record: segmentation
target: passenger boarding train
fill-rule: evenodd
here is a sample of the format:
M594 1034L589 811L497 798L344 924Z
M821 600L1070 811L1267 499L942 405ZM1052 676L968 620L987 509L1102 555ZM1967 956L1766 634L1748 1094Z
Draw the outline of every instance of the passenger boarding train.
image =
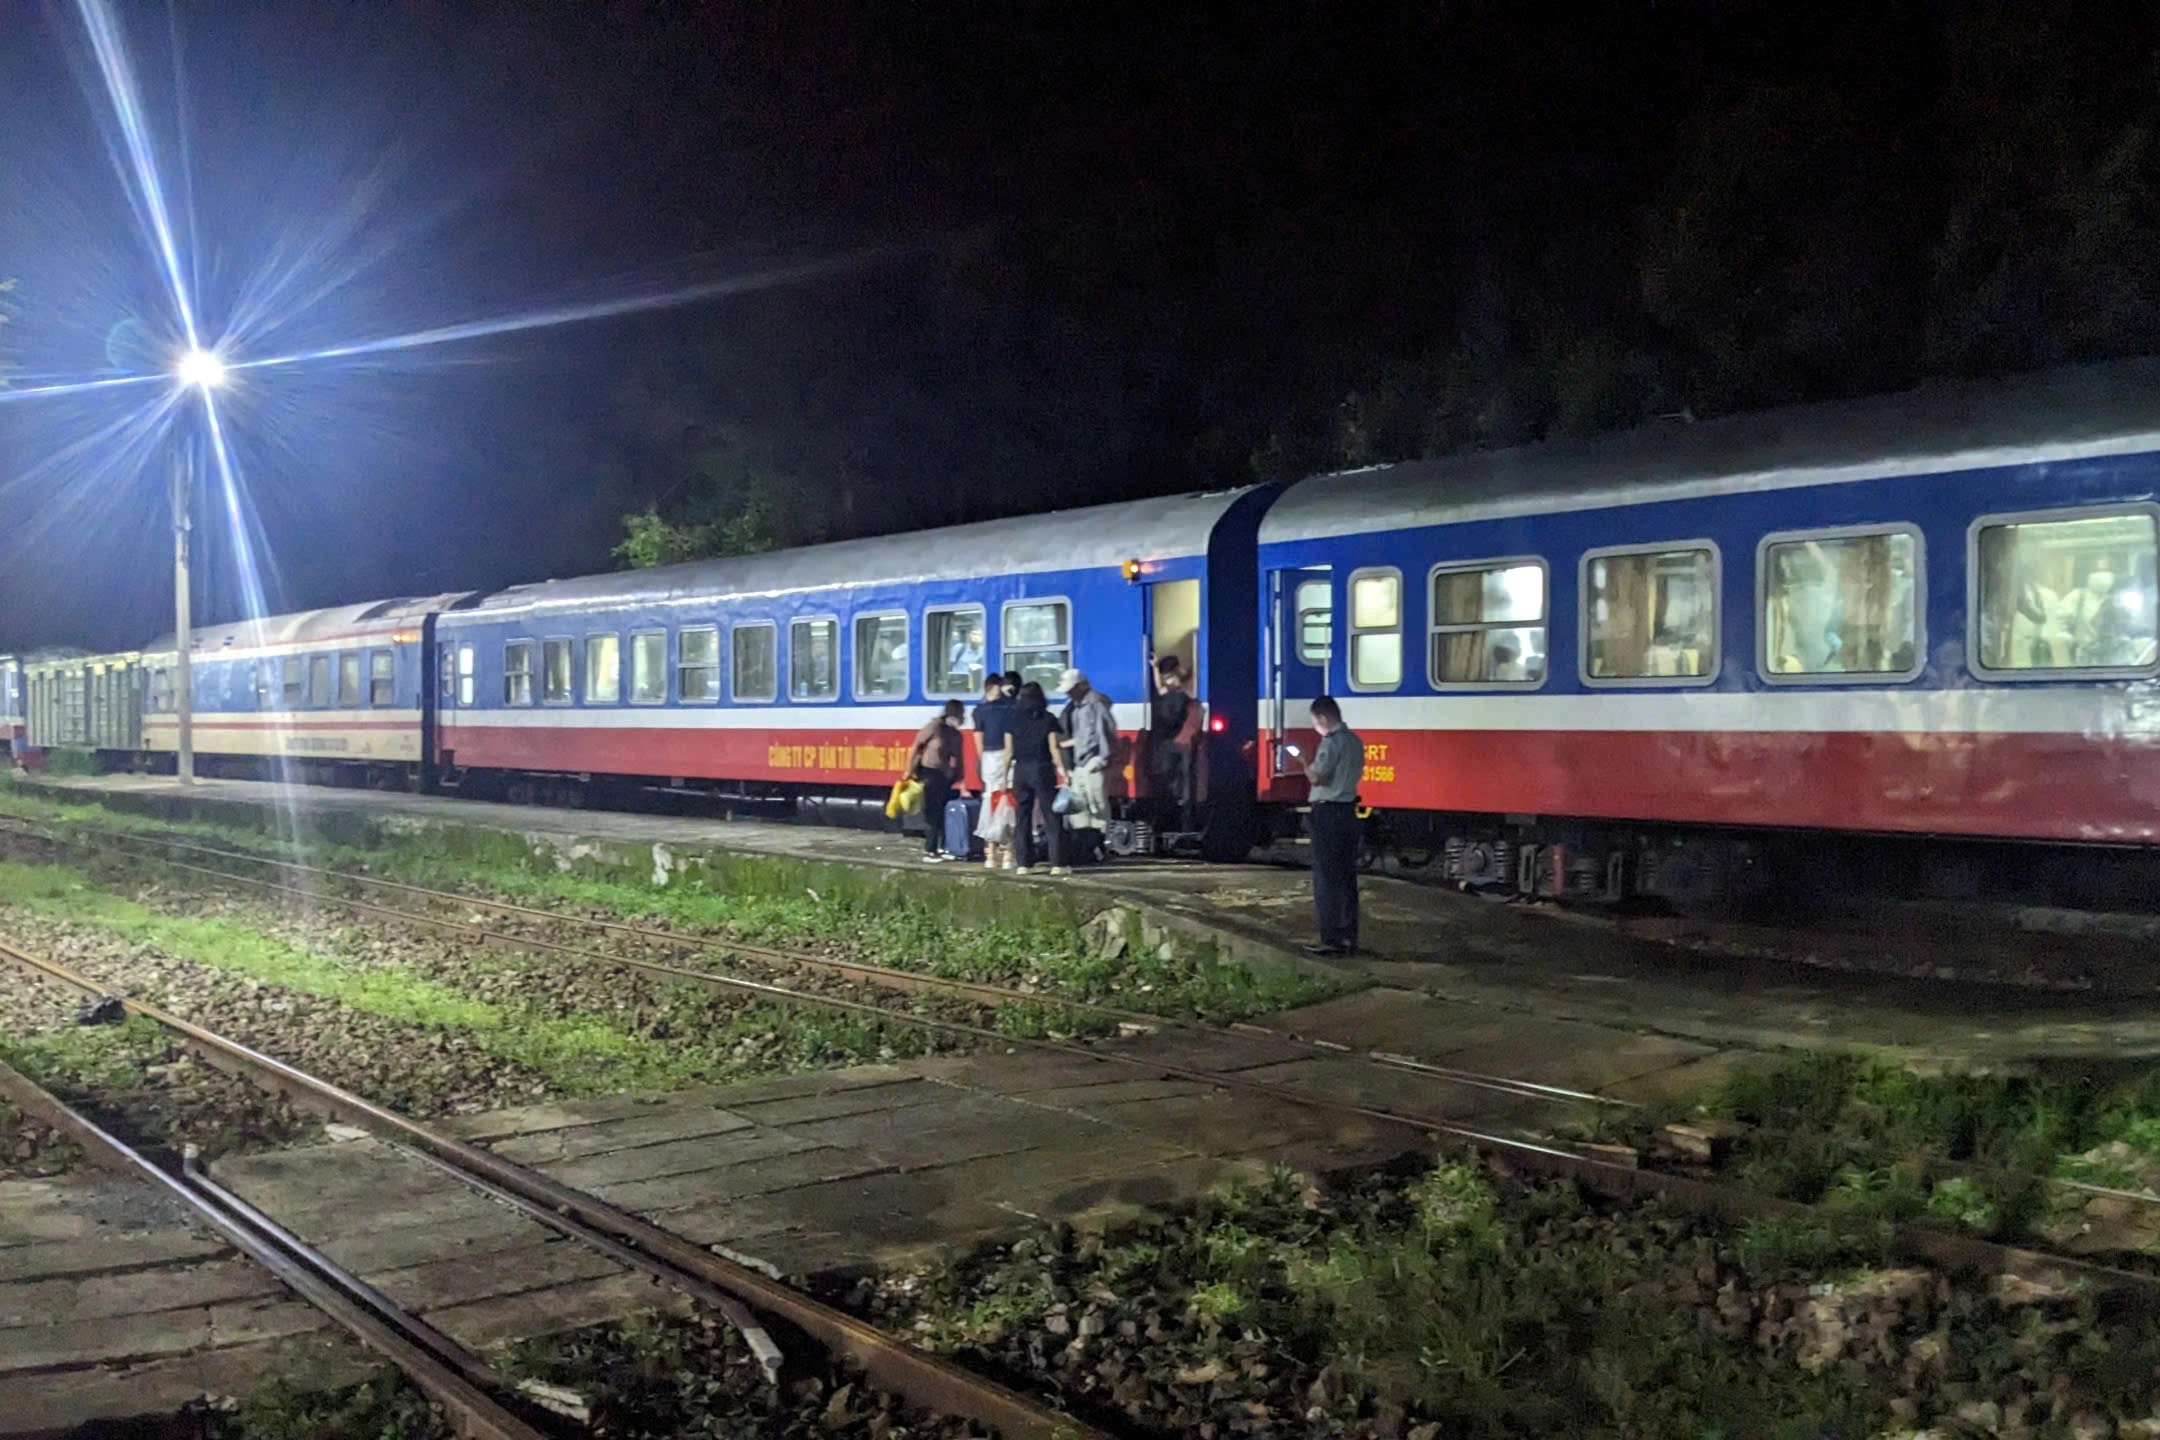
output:
M941 699L978 697L985 670L1016 669L1048 687L1068 665L1086 671L1135 740L1117 785L1117 848L1146 851L1160 841L1144 731L1151 655L1182 655L1206 710L1202 840L1222 858L1294 830L1303 787L1282 748L1304 742L1308 701L1333 692L1368 747L1362 789L1377 843L1487 890L1697 898L1782 867L1891 866L2093 871L2093 845L2141 863L2160 856L2160 593L2160 362L2134 362L1560 443L657 569L336 608L196 631L192 649L196 747L206 772L279 769L322 781L390 781L471 794L559 800L605 786L707 791L751 799L879 793L900 769L911 735ZM20 668L30 747L85 744L120 762L167 764L176 744L170 639L138 655L33 661Z

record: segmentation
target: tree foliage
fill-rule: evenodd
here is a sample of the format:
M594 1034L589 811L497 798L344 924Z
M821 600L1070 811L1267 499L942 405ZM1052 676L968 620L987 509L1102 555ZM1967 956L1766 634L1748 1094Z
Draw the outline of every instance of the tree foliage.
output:
M975 240L905 275L731 308L692 356L670 358L664 426L701 437L666 460L647 447L622 556L633 561L864 533L1449 453L2160 350L2160 11L2121 0L2039 0L2031 5L1602 7L1551 26L1517 7L1412 7L1360 28L1321 7L1233 7L1208 20L1170 11L1133 33L1053 10L959 20L945 50L892 46L894 73L852 90L838 122L811 65L795 64L759 102L780 127L842 124L850 143L796 147L762 180L780 205L848 194L870 212L961 214L987 196L998 206ZM1076 100L1073 74L1102 77ZM794 37L816 55L824 31Z

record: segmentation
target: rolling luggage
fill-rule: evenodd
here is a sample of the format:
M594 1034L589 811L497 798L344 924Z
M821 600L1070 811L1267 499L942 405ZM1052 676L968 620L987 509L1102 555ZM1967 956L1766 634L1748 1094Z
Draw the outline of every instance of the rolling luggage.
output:
M946 806L944 818L944 845L946 852L956 858L966 858L977 856L975 831L982 801L974 797L954 797Z

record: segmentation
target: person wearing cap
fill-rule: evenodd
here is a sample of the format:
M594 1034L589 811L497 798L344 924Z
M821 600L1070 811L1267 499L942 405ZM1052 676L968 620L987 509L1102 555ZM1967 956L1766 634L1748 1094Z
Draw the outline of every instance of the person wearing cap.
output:
M1067 817L1075 831L1075 852L1084 859L1100 856L1104 830L1108 823L1107 772L1119 741L1114 712L1107 698L1092 688L1085 674L1074 667L1063 670L1056 691L1069 699L1061 720L1071 787L1082 802L1082 809Z

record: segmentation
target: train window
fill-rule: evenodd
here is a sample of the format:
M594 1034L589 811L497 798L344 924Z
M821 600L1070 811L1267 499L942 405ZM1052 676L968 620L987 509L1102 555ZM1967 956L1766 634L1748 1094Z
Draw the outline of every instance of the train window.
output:
M683 627L678 637L677 695L682 703L712 703L719 699L719 677L718 632L715 626Z
M527 639L506 642L503 650L504 705L519 707L531 706L535 699L533 664L534 641Z
M665 631L635 632L631 638L631 699L634 704L663 704L667 698L667 636Z
M735 626L732 632L733 667L732 672L732 694L735 701L762 703L774 700L777 694L777 627L769 621Z
M1005 666L1020 673L1024 682L1040 683L1047 692L1054 689L1064 669L1071 667L1070 608L1068 601L1057 599L1007 603L1002 613L1002 652Z
M830 700L837 697L838 645L838 621L831 618L805 618L790 622L789 698L800 701Z
M854 620L854 697L859 700L905 699L909 694L908 618L903 612L857 616Z
M615 704L621 700L621 670L620 637L612 632L586 636L585 649L585 676L584 699L587 704Z
M1917 530L1868 528L1764 537L1758 557L1760 670L1772 682L1790 678L1874 681L1909 678L1919 673L1921 652L1921 542Z
M1542 686L1547 676L1547 616L1548 576L1544 562L1535 558L1436 567L1431 576L1428 677L1432 686Z
M1718 663L1717 592L1717 554L1708 541L1683 545L1589 552L1582 564L1583 632L1582 678L1587 682L1708 683L1715 675Z
M438 696L439 704L449 706L454 704L454 655L451 649L444 647L438 653Z
M369 652L369 703L374 706L387 706L393 704L395 696L394 673L394 655L390 649L376 649Z
M327 655L308 656L308 673L306 703L312 708L326 708L332 701L332 678L331 657Z
M1984 518L1973 526L1971 577L1976 596L1970 606L1976 633L1970 640L1976 671L2005 678L2034 677L2066 671L2149 674L2160 661L2160 631L2156 631L2156 561L2160 561L2160 540L2153 508Z
M166 713L176 710L172 668L158 667L150 672L150 686L149 709L155 712Z
M271 700L275 683L275 663L267 660L258 662L254 669L254 701L257 712L266 712L273 708Z
M1331 579L1302 580L1295 590L1293 602L1296 619L1297 653L1300 661L1306 665L1325 666L1332 657L1333 606Z
M549 704L569 704L573 698L573 641L566 637L548 638L543 643L543 702Z
M336 701L337 707L345 709L358 708L361 702L361 653L347 650L338 655L338 679Z
M961 606L925 610L924 695L933 698L958 698L981 694L988 664L985 611L981 606Z
M457 680L457 704L462 707L472 707L476 701L476 648L470 644L461 644L456 651Z
M1402 672L1402 637L1401 575L1392 569L1356 571L1349 578L1350 608L1350 645L1349 682L1352 690L1392 689L1400 684Z

